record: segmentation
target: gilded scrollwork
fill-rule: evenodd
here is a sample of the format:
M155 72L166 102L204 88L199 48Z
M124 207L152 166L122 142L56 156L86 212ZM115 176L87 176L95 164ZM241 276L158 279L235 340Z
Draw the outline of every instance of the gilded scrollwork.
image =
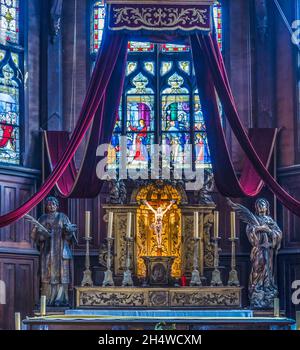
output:
M212 229L213 225L213 214L211 213L204 216L204 266L206 267L213 268L214 266L214 246L211 240Z
M219 307L223 306L240 307L241 301L240 293L237 289L235 291L223 289L219 291L208 290L208 291L204 290L194 291L189 293L185 292L177 292L171 293L171 306L202 306Z
M122 274L125 268L126 262L126 240L127 218L127 214L125 213L119 213L116 218L115 222L116 232L118 232L118 234L116 237L116 248L115 267L116 265L115 271L118 275Z
M114 25L118 26L123 25L132 25L151 28L163 27L170 28L189 25L189 26L196 25L206 25L209 20L208 15L209 11L206 9L194 7L190 8L168 7L159 7L155 6L151 7L130 7L125 6L113 9Z
M241 288L236 287L206 288L183 288L185 289L171 288L166 289L160 288L149 288L121 289L117 287L111 288L96 287L90 288L84 287L76 288L76 307L118 307L122 306L143 307L194 307L196 306L217 308L224 307L241 307Z
M183 238L184 236L183 243L183 269L185 274L189 274L192 272L193 268L193 254L190 253L193 252L194 247L193 236L193 218L194 217L185 215L182 219L183 219Z
M94 306L92 307L103 306L145 306L145 295L142 291L136 292L131 292L113 291L107 291L103 290L100 292L94 291L81 292L79 302L80 302L80 306L85 307L83 306L89 307Z

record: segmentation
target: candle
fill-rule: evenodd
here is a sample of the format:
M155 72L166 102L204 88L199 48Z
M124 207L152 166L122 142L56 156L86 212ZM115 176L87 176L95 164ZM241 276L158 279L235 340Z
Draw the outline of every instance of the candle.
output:
M127 238L130 238L131 237L132 223L132 214L133 213L129 212L127 214Z
M236 218L235 213L233 210L230 214L231 230L231 238L234 239L236 238L236 226L235 228Z
M220 212L216 211L214 213L214 238L218 238L219 234L219 213Z
M274 298L274 317L280 317L280 302L279 298Z
M41 316L45 316L46 314L46 296L44 295L41 296L40 307L40 312Z
M113 212L109 212L108 225L108 235L107 233L108 238L112 238L113 222Z
M85 214L85 236L87 239L90 238L90 223L91 213L90 211L86 211Z
M199 238L199 214L198 212L194 212L194 236L195 238Z
M15 330L21 330L21 314L18 312L16 312L15 315Z

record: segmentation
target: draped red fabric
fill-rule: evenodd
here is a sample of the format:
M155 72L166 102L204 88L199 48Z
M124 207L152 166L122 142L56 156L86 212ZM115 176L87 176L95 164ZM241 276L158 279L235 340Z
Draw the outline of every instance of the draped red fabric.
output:
M50 192L69 165L84 136L92 122L94 116L97 111L108 86L112 74L117 63L122 64L118 58L123 56L126 61L126 55L128 39L125 35L117 32L112 32L108 31L104 36L99 55L95 67L77 124L66 149L53 170L51 174L44 183L36 194L35 194L20 207L4 215L0 216L0 228L8 225L21 218L32 209ZM119 84L120 80L116 83Z
M216 185L221 194L225 196L236 197L255 196L260 192L264 183L246 157L240 180L238 178L234 169L220 117L214 82L211 72L207 67L205 54L201 48L197 37L192 37L191 42L194 66L196 74L197 84L208 136L208 142ZM271 159L277 133L277 129L253 129L251 132L251 137L262 160L267 168Z
M211 34L207 35L195 35L191 37L191 42L196 73L198 85L200 86L202 96L209 96L206 93L211 92L211 97L209 101L201 101L206 104L206 113L212 112L210 116L213 121L207 128L215 128L215 133L214 137L224 137L220 129L220 119L215 108L216 100L216 96L213 87L215 87L222 104L226 116L237 139L256 172L276 196L280 202L296 215L300 217L300 202L294 198L281 187L271 175L263 163L253 146L246 131L243 126L239 118L232 93L229 85L224 63L218 49L215 44ZM228 179L224 173L223 180L223 184L220 183L222 193L230 195L231 189L235 197L244 192L247 195L252 195L251 190L253 183L248 183L246 188L242 188L241 184L236 180L236 176ZM200 74L208 79L205 83L209 82L210 90L204 87L200 80ZM229 161L227 156L228 150L226 146L222 152L226 162ZM228 167L227 171L232 175L232 162ZM223 147L223 140L219 140ZM203 63L203 68L199 65ZM212 134L212 130L208 133Z
M281 202L294 213L300 216L300 203L289 195L272 177L267 170L270 152L266 151L266 147L261 147L264 153L258 154L254 148L247 133L240 122L226 73L225 67L219 50L211 35L195 34L190 37L200 98L203 106L214 173L217 185L220 192L227 196L239 197L247 195L252 196L258 193L264 181L276 195ZM50 176L41 187L39 191L19 208L0 217L0 227L6 226L19 219L32 209L48 194L58 181L63 196L88 197L98 193L102 183L96 179L95 166L97 162L95 155L95 147L102 143L109 142L112 133L124 78L128 37L122 33L107 31L103 37L101 48L82 109L74 131L65 149L61 149L54 160L55 165ZM220 97L225 113L236 136L251 163L245 165L246 172L242 176L240 181L236 176L227 146L218 109L215 88ZM92 121L94 121L91 131L84 161L79 173L76 172L72 159ZM82 175L88 173L88 177Z
M80 167L79 171L76 170L74 160L71 161L68 167L59 180L56 185L59 192L62 197L71 198L93 198L97 196L101 190L103 182L97 177L96 170L97 165L101 158L96 156L96 150L99 145L110 143L113 130L115 124L123 87L125 74L127 50L119 53L119 58L113 72L105 94L94 117L84 154L83 160ZM49 132L45 132L44 136L51 168L53 169L56 165L67 146L68 142L68 134L63 131ZM89 186L86 186L86 179L89 179Z

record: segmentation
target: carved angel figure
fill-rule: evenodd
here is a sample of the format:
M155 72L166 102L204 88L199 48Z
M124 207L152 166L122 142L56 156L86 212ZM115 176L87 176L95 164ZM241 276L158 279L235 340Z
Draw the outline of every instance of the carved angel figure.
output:
M247 208L228 199L228 203L236 212L240 220L247 224L246 231L249 241L252 246L251 255L251 262L252 266L249 281L249 291L250 306L255 309L265 309L272 308L274 304L274 300L278 295L278 289L275 280L274 273L274 269L278 252L281 246L282 236L282 232L275 221L269 215L269 203L266 199L260 198L255 202L255 214L251 213Z

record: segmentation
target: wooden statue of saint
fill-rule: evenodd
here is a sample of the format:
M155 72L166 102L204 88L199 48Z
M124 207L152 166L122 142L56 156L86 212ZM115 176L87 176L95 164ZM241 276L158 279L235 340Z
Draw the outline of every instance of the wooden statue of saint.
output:
M50 306L65 306L69 305L68 291L70 282L70 275L71 267L70 263L72 259L71 245L76 239L75 234L77 230L77 226L71 223L68 217L63 213L58 212L59 204L58 200L54 197L48 197L45 202L45 214L40 217L32 232L32 237L35 242L40 253L41 294L47 296L47 304Z
M255 202L255 213L251 213L248 209L241 205L228 200L229 204L237 213L239 219L247 224L246 233L249 241L252 246L251 255L251 271L249 279L249 291L250 306L254 309L268 309L273 308L274 299L278 297L278 288L276 284L276 266L277 254L281 246L282 236L282 232L275 221L270 216L269 203L266 199L260 198Z

